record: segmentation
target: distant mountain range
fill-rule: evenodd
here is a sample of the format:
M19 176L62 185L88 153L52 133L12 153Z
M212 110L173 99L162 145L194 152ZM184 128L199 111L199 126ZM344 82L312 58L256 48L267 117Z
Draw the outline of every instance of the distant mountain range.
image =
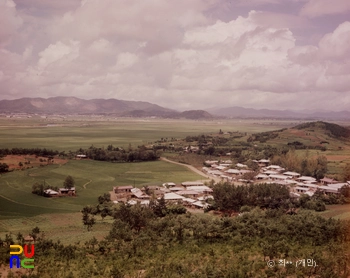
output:
M127 117L152 117L173 118L196 119L233 118L281 118L319 120L319 119L332 120L350 119L350 111L335 112L331 111L324 111L304 110L300 111L286 110L280 110L258 109L238 107L213 108L205 110L192 110L180 112L147 102L137 101L129 101L114 99L98 99L86 100L74 97L53 97L48 99L40 98L24 98L13 100L0 100L0 113L59 114L112 114L116 116Z
M40 98L24 98L13 100L0 100L0 113L13 113L44 114L111 114L123 117L153 117L174 118L197 119L209 119L214 117L207 112L202 110L193 110L180 112L147 102L137 101L127 101L115 99L98 99L86 100L74 97L53 97L48 99Z
M48 99L40 98L24 98L13 100L4 100L0 101L0 112L21 113L29 113L72 114L76 114L113 113L121 115L124 113L128 113L134 110L141 110L147 113L163 114L176 112L174 110L168 109L151 103L138 101L128 101L113 99L98 99L86 100L74 97L53 97Z

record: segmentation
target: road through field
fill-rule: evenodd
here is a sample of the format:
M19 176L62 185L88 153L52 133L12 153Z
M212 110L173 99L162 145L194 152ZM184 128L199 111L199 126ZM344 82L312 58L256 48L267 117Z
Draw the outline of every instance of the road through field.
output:
M173 161L170 160L164 157L160 157L160 160L171 163L184 166L188 168L192 171L204 177L209 181L213 180L217 183L218 183L222 180L220 178L206 175L206 174L194 167L194 166L177 162Z

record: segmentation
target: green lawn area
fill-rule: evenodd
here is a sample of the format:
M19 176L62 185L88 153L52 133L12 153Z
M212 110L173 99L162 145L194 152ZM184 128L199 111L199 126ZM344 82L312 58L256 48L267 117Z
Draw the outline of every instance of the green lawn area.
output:
M0 178L0 219L4 219L27 216L26 217L47 213L79 212L84 205L97 203L97 197L102 194L112 190L112 186L125 185L133 185L141 187L147 184L160 184L166 182L173 182L178 183L188 180L200 180L204 178L192 172L183 166L160 161L137 163L113 163L85 160L71 160L66 164L61 166L54 165L3 174ZM75 179L77 192L78 197L47 198L35 195L31 193L32 186L35 182L46 183L53 186L62 187L63 182L67 175L71 175Z

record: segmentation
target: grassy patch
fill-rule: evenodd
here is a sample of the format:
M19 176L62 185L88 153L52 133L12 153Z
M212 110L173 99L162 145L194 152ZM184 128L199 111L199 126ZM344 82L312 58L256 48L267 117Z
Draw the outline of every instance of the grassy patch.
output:
M160 161L139 163L113 163L84 160L73 160L64 165L52 165L20 171L16 171L0 176L0 219L10 218L24 216L28 217L45 213L75 212L80 211L83 206L90 204L95 204L99 195L111 191L113 186L130 184L141 187L146 184L154 184L158 185L162 183L171 181L177 183L188 180L200 180L202 177L192 172L185 167ZM32 185L36 182L45 183L53 186L62 187L63 182L67 175L71 175L75 179L77 192L78 197L47 198L38 196L31 193Z

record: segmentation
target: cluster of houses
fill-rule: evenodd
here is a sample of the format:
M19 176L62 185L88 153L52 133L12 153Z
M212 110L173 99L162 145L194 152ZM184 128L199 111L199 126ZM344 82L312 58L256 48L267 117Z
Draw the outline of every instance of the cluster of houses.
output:
M52 189L48 189L44 190L44 195L47 197L54 197L71 196L76 196L76 192L75 187L70 187L72 188L59 188L58 191L56 191Z
M139 202L142 205L146 206L150 204L150 199L155 197L155 198L159 199L163 197L165 201L175 203L180 203L187 207L203 209L209 206L207 202L208 199L213 199L212 193L212 189L201 182L195 182L182 182L181 184L177 184L170 182L165 183L161 186L151 185L140 188L137 188L130 185L113 187L113 190L111 196L112 200L116 203L123 202L133 205Z
M235 164L235 168L231 168L232 166L231 161L224 161L220 163L217 161L205 161L206 167L202 167L202 171L210 175L220 178L225 181L251 182L266 183L275 183L287 186L293 196L298 197L302 194L306 194L311 196L315 193L317 189L320 190L326 194L339 194L339 189L348 183L350 186L350 180L346 183L342 183L333 179L326 177L318 181L313 177L307 176L303 176L300 174L295 172L287 171L279 165L269 165L270 161L267 159L263 159L259 160L252 160L260 166L259 172L255 175L254 180L246 180L241 178L245 173L254 172L248 169L248 166L240 163Z
M217 160L209 161L209 160L204 163L207 166L202 168L202 171L212 176L218 177L226 181L246 181L240 177L247 173L252 172L252 170L249 170L247 165L246 165L239 163L236 164L236 169L230 168L232 165L232 161L230 160L226 160L219 163Z

